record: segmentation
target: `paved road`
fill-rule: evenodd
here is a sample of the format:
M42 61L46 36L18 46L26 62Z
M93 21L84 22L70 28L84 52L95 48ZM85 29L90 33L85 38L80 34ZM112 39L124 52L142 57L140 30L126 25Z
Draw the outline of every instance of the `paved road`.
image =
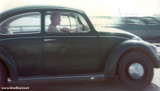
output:
M9 83L9 86L17 86L21 87L21 86L25 87L29 87L31 89L27 90L22 90L21 91L131 91L131 90L125 87L116 79L107 79L109 80L104 81L106 80L67 80L63 81L65 80L61 80L51 81L51 80L46 82L40 81L34 81L24 82L20 82L16 84ZM159 80L160 74L160 69L155 69L155 74L151 85L142 91L160 91L160 78ZM14 90L12 91L16 91L16 90ZM20 91L20 90L17 90L18 91Z
M154 69L154 76L152 82L153 83L157 85L159 88L160 86L160 68L156 69Z

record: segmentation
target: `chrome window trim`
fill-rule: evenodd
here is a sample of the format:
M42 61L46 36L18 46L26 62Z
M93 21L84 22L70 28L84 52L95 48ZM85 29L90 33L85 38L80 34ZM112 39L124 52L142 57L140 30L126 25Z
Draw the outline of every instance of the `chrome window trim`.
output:
M20 13L17 15L12 16L4 20L0 23L0 28L1 26L1 25L10 20L12 21L10 23L15 20L18 19L22 18L21 17L25 17L25 16L33 14L34 15L39 15L40 16L39 20L40 18L40 23L39 21L40 27L40 31L36 33L30 32L32 33L25 33L11 34L4 34L0 33L0 35L9 36L7 35L12 36L17 35L21 35L28 34L26 35L31 34L40 34L42 31L42 26L41 22L42 22L41 18L42 16L40 12L28 12L24 13ZM20 18L16 18L16 17L20 17ZM14 19L15 18L17 19ZM11 20L12 19L14 20Z

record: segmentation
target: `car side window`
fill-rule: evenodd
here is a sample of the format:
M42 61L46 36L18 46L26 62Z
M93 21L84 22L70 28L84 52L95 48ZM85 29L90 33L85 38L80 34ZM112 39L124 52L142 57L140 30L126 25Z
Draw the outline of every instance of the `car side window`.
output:
M140 25L144 25L144 21L143 23L140 19L132 18L127 18L124 20L125 24L129 24Z
M17 15L16 15L5 20L0 24L0 34L6 35L10 35L25 34L29 34L40 33L41 31L41 20L40 16L41 17L40 13L36 12L32 12L28 13L25 13Z
M79 32L82 33L87 33L91 31L89 26L87 22L84 18L84 17L81 16L83 15L78 15L79 18L80 30Z
M45 32L49 34L57 34L62 33L60 34L67 33L85 33L90 31L89 27L87 23L83 17L82 16L72 12L65 12L59 11L61 12L55 11L48 11L47 13L46 11L45 18Z

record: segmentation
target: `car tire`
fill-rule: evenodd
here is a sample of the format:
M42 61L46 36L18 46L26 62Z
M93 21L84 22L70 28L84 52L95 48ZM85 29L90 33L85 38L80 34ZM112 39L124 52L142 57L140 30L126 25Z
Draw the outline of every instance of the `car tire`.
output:
M151 58L144 54L145 53L137 52L129 52L125 54L121 59L118 65L117 74L118 72L118 78L121 83L130 89L143 89L150 85L153 77L154 72L153 69L153 65L151 61Z
M7 82L7 77L6 70L3 64L1 62L0 65L0 87L3 87L6 86ZM0 89L1 89L2 88L0 88Z

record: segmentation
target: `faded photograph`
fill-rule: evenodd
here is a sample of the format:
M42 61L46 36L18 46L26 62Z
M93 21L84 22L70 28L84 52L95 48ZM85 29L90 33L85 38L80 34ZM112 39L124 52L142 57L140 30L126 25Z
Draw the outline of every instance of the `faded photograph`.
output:
M160 0L104 0L100 1L86 0L63 0L59 1L55 0L22 0L18 1L14 0L0 0L0 91L54 91L136 91L160 91L160 10Z

